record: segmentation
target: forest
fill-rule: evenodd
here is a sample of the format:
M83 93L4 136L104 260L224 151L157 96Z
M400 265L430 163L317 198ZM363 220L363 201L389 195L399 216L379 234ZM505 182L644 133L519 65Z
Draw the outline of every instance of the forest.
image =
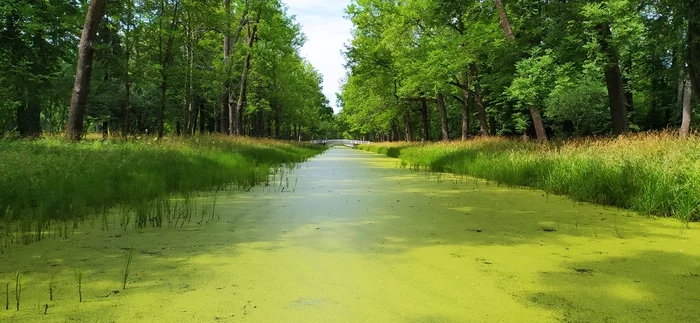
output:
M38 1L5 0L0 3L0 130L0 136L38 137L66 132L67 136L79 139L89 132L98 132L111 137L182 135L218 133L285 139L308 139L328 131L333 120L333 112L321 90L322 75L298 53L306 38L298 25L280 0L107 0L84 1L45 0Z
M0 0L0 322L507 322L695 322L700 315L700 229L700 119L700 0ZM339 85L334 102L327 98L333 85ZM345 68L343 80L327 80ZM343 47L334 37L350 37Z
M345 52L349 73L338 100L343 109L337 119L346 136L376 141L464 140L474 136L498 136L531 138L541 141L577 137L617 135L630 132L673 130L686 137L697 125L694 109L700 89L700 1L642 0L505 1L417 0L396 1L356 0L348 7L347 14L354 24L353 38Z

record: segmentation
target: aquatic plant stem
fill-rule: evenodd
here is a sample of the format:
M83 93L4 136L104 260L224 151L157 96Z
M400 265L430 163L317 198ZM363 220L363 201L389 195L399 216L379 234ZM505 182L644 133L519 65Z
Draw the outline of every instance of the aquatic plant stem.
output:
M17 271L16 276L16 292L15 296L16 300L16 310L19 311L20 309L20 304L21 290L21 286L20 275L19 271Z
M82 302L82 271L79 271L78 276L78 284L79 298L79 302L83 303Z
M126 288L127 279L128 279L130 265L132 261L132 252L133 248L132 246L129 250L127 257L127 260L123 277L123 284L122 289L125 290Z

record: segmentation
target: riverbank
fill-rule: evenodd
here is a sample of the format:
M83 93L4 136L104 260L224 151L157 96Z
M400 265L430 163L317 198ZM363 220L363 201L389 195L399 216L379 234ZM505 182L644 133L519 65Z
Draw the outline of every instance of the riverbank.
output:
M204 217L203 211L190 202L193 195L232 189L247 189L267 180L273 169L283 165L293 166L323 151L323 147L274 141L218 136L201 136L188 139L173 137L160 140L148 139L121 141L88 140L78 143L66 143L60 137L31 141L0 141L0 230L3 234L2 244L35 242L49 235L65 234L81 224L98 222L105 230L111 226L175 226L196 216ZM109 221L106 217L116 206L121 213L116 221ZM213 210L208 210L208 217L213 216Z
M489 180L505 185L531 187L555 194L568 196L575 200L619 207L636 211L641 214L675 217L687 222L700 220L700 138L680 139L670 134L644 134L608 139L591 139L544 145L496 138L479 138L465 142L433 143L428 144L410 143L381 143L361 146L357 148L401 159L406 166L438 172L447 172L472 176Z

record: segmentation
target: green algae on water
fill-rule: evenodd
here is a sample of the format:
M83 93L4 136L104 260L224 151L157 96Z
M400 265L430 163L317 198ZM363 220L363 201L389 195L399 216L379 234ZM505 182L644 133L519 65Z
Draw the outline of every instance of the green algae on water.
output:
M22 272L23 299L50 304L47 316L25 307L18 311L0 311L0 321L63 322L69 320L97 322L247 321L258 322L606 322L690 322L700 315L696 302L700 291L700 233L693 227L683 230L678 220L642 217L624 210L577 202L536 190L514 189L467 177L439 176L397 168L397 161L371 153L334 148L302 165L289 179L298 181L294 191L275 192L261 185L246 192L219 192L216 208L222 220L198 225L193 223L169 230L140 229L124 231L103 231L98 227L81 227L68 239L43 241L28 245L12 245L9 252L0 256L0 281L11 281L16 271ZM128 289L121 291L125 254L132 245L136 261L131 264ZM79 303L75 293L75 269L82 268L84 276L83 303ZM53 274L56 286L54 302L47 302L46 284Z

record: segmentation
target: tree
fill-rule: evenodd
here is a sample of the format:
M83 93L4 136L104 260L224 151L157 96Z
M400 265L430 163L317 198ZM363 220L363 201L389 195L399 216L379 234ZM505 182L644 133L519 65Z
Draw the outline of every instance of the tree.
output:
M688 29L687 34L689 54L688 60L689 68L689 73L693 91L696 96L700 95L700 0L690 0L688 4L689 13L688 20Z
M106 0L92 0L86 16L79 47L78 60L75 79L75 83L71 100L70 111L65 132L66 137L77 141L81 139L83 132L83 122L86 109L86 104L89 93L95 47L95 42L98 28L101 21Z

